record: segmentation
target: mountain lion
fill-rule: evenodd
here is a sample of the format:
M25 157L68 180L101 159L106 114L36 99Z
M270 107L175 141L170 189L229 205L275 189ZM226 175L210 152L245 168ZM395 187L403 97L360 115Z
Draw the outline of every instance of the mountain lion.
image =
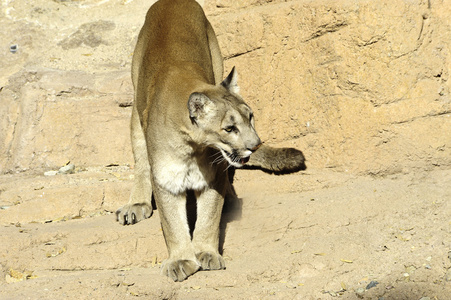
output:
M255 130L253 112L240 96L235 68L223 81L223 62L216 36L200 5L193 0L160 0L150 7L138 38L132 62L132 77L135 93L131 122L131 136L135 165L135 180L129 203L116 212L118 221L122 224L133 224L152 216L152 194L158 209L169 256L162 266L162 273L177 281L182 281L199 270L216 270L225 268L224 260L218 251L220 221L224 198L233 192L228 176L229 166L239 168L246 164L266 170L278 172L297 171L305 167L302 152L291 148L276 149L263 145ZM194 193L197 203L197 218L192 236L187 220L186 203L187 192Z

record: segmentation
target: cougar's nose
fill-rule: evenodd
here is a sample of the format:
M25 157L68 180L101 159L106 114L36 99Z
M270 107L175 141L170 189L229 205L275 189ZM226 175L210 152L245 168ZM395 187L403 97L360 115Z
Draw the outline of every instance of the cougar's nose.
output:
M249 150L253 152L255 152L262 144L261 140L258 138L257 142L251 147L247 148Z

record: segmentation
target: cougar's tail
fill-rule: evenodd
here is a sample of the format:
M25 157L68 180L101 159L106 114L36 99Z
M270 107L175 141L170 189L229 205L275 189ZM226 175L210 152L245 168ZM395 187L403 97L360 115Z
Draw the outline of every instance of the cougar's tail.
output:
M303 153L299 150L292 148L275 148L263 145L251 155L249 162L245 166L252 168L258 168L268 172L282 174L295 172L306 169L305 160Z

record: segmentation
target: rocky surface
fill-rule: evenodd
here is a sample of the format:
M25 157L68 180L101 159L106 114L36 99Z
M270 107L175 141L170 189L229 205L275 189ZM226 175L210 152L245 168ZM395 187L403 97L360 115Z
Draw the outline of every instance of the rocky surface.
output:
M257 5L256 1L234 7L226 6L232 1L217 1L215 5L225 9L211 10L218 15L212 19L218 34L228 65L236 65L244 81L242 89L245 97L256 110L258 129L264 140L297 146L305 151L311 165L361 173L382 175L450 165L451 113L449 71L450 65L449 17L451 13L451 2L444 1L272 1L266 5Z
M80 171L74 174L49 177L17 175L13 178L1 176L2 199L12 199L8 206L4 204L1 211L0 250L1 280L0 299L103 298L121 299L125 297L139 297L155 299L418 299L425 297L432 299L447 299L451 291L450 226L451 170L440 170L414 175L395 175L378 179L314 169L296 175L274 176L251 170L238 170L235 187L243 202L227 212L222 232L223 240L222 247L227 269L222 271L198 272L183 283L175 283L159 274L159 266L167 256L158 215L132 226L119 226L111 212L126 201L131 184L130 171L125 168L109 167L104 169Z
M449 42L451 6L449 1L330 1L207 1L205 7L218 36L228 70L235 64L239 72L242 94L255 110L258 130L263 140L276 145L292 145L304 150L311 166L333 168L354 173L384 175L450 166L451 109L449 73L450 61ZM136 37L150 3L146 1L42 1L4 1L2 5L3 17L0 21L4 30L1 34L4 45L0 53L1 75L0 111L2 131L0 135L0 173L56 167L71 159L84 166L100 166L110 163L131 164L127 125L133 93L129 76L131 57ZM15 54L10 51L11 45L18 45Z
M451 1L351 1L209 0L201 1L217 34L225 60L226 70L237 67L242 95L255 111L258 133L267 144L296 147L304 151L309 169L305 172L281 177L250 171L237 171L236 187L243 202L235 217L229 215L223 248L228 269L220 272L199 272L186 282L175 284L158 275L158 267L166 253L157 215L137 225L123 227L115 223L113 212L127 201L133 175L133 165L128 128L133 92L129 73L134 44L145 14L152 1L136 0L86 0L22 1L6 0L1 2L0 101L0 234L0 298L84 298L138 296L158 298L191 299L231 298L376 299L446 299L451 292L450 229L451 109L449 73L451 66Z

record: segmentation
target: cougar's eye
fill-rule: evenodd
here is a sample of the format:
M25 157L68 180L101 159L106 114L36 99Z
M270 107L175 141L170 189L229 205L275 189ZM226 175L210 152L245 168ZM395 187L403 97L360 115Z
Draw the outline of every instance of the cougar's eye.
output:
M223 129L225 130L225 131L229 133L230 133L236 129L235 126L229 126Z

